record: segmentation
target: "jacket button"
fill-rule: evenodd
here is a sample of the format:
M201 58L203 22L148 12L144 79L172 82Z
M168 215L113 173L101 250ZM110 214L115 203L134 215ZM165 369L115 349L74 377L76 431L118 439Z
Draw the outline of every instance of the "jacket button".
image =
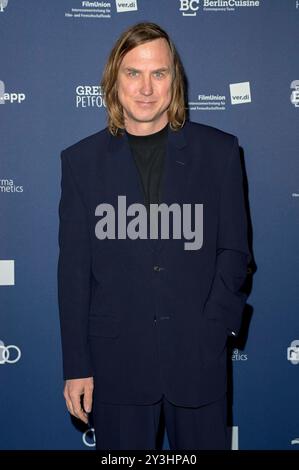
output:
M158 272L164 269L163 267L156 265L155 265L153 269L154 269L154 271Z

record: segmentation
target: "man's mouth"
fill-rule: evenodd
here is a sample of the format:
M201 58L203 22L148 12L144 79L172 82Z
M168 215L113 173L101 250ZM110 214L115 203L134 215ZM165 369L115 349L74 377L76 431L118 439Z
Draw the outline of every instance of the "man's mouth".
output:
M149 101L151 102L147 101L137 101L138 104L142 106L149 106L154 104L155 102L153 101Z

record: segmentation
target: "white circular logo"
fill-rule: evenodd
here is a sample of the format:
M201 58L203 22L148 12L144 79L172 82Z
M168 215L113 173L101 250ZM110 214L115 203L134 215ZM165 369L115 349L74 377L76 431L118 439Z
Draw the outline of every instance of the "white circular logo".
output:
M95 440L95 429L93 428L91 428L84 432L84 433L82 437L83 442L86 446L90 447L94 447L96 445Z
M0 364L4 364L6 363L10 364L13 364L19 361L21 357L21 350L15 345L9 345L5 346L4 342L0 340Z

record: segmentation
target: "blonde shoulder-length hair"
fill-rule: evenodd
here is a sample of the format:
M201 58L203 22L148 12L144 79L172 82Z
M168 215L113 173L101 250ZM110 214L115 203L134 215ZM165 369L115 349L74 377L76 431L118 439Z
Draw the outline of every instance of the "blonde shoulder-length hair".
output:
M117 80L119 68L122 60L125 54L137 46L156 39L163 38L167 41L171 52L173 67L172 98L167 112L169 124L172 130L178 130L184 125L186 118L185 95L185 78L183 68L179 56L173 43L167 33L161 27L154 23L147 22L143 22L135 25L126 30L119 38L111 51L102 76L101 85L105 97L105 101L108 117L108 128L113 136L122 135L125 128L123 109L118 99L117 86Z

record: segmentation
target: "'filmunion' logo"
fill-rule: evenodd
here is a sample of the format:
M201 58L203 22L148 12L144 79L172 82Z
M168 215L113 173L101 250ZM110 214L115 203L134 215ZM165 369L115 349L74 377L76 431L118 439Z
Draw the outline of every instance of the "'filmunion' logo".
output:
M225 110L226 108L226 96L217 94L217 95L210 93L212 94L203 94L203 93L197 95L196 101L191 101L188 103L190 112L191 111L195 111L218 110Z
M287 348L287 359L294 365L295 365L299 364L299 340L295 340L291 342L290 347Z
M290 97L291 102L295 107L299 107L299 80L295 80L291 82L290 88L293 89L293 90Z
M109 7L111 6L110 2L96 1L90 2L92 1L82 1L82 6L85 7L95 8L102 7Z
M93 428L89 428L88 430L83 433L82 438L84 444L88 447L95 447L96 443L95 433L95 429Z
M158 239L159 218L161 222L161 239L170 239L170 212L172 215L172 229L173 239L181 239L183 230L183 238L194 241L184 243L184 250L197 250L201 248L203 244L203 204L194 204L194 230L192 230L192 204L183 204L183 212L179 204L174 203L169 206L165 203L159 204L150 204L150 209L148 214L145 205L138 203L131 204L126 208L126 196L122 195L118 196L117 215L118 228L117 239L124 239L129 238L133 240L148 238L148 217L149 214L150 233L150 239ZM106 203L100 203L95 210L95 215L103 217L96 223L95 230L95 235L100 240L116 238L116 217L113 205ZM127 216L134 218L127 223Z
M15 345L11 345L5 346L4 342L0 340L0 364L6 364L4 363L13 364L17 362L18 362L21 356L21 352L19 348Z
M183 16L196 16L197 12L197 11L199 8L199 0L180 0L180 11L181 11Z
M0 13L4 12L4 10L6 7L8 3L8 0L0 0Z

